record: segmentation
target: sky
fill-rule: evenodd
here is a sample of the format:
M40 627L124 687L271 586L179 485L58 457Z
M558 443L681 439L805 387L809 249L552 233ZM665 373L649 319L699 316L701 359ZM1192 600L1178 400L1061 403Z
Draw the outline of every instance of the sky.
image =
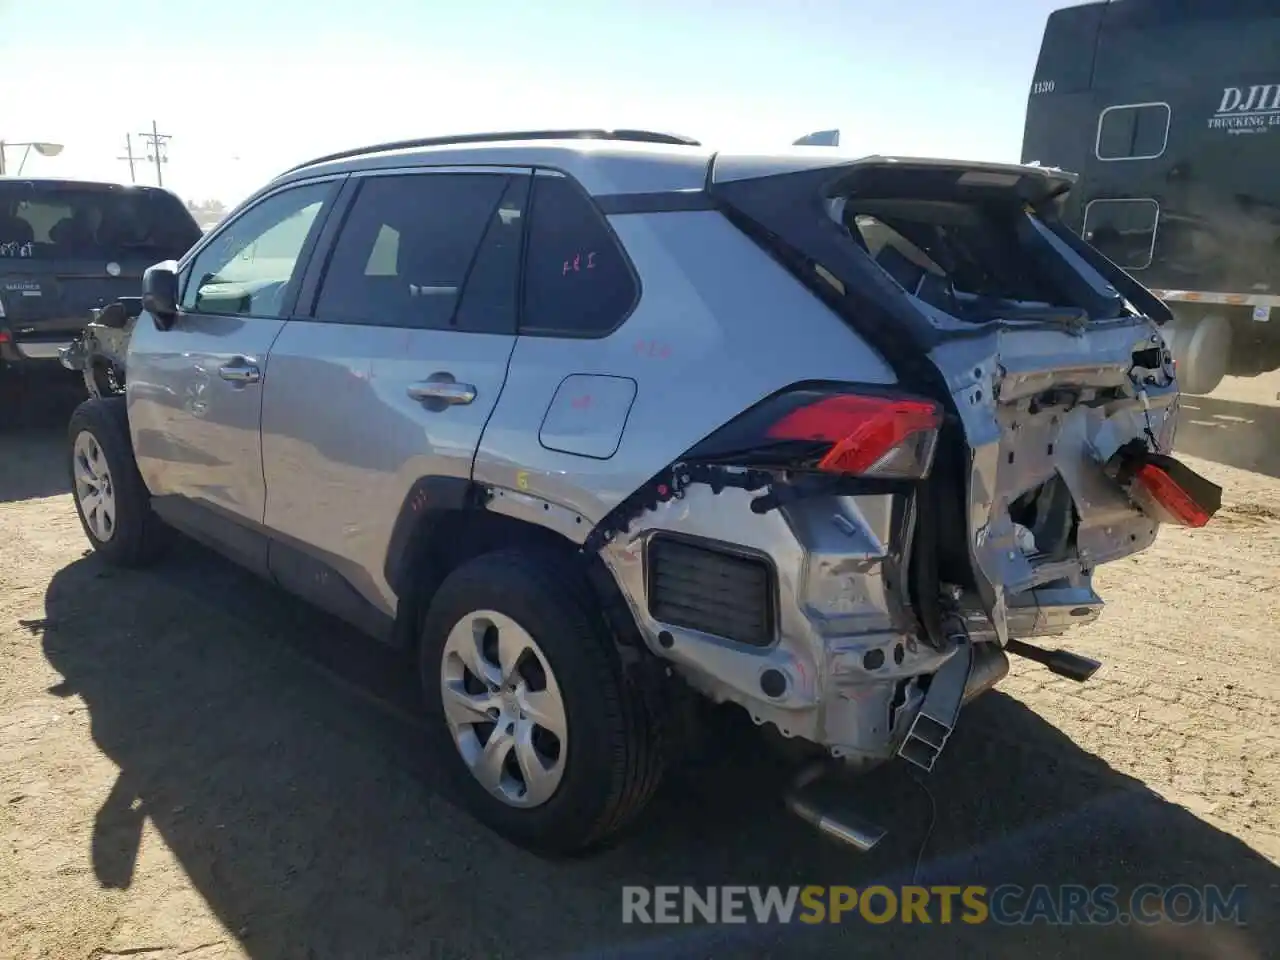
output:
M28 156L23 174L129 181L125 137L132 134L134 154L145 157L152 121L168 140L162 181L186 199L236 202L286 168L328 151L400 138L480 131L592 126L645 128L682 133L725 150L778 148L814 130L840 128L842 148L860 154L938 155L964 159L1018 160L1027 94L1046 17L1062 0L517 0L0 0L0 140L64 143L58 157ZM144 159L136 167L137 182L155 184L157 170ZM8 149L9 173L15 173L23 150Z

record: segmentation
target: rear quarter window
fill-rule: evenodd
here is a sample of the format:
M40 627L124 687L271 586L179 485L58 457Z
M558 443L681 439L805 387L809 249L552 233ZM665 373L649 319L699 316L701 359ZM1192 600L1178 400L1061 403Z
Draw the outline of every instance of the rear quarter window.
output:
M520 329L522 334L570 337L603 337L619 327L631 312L639 297L639 285L629 260L608 223L588 195L575 182L564 176L537 176L531 200Z

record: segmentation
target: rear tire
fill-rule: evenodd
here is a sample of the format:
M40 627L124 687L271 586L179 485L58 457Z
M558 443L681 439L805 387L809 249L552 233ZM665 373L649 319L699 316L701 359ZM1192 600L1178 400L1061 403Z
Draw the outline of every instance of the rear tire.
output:
M166 532L150 505L150 496L138 471L130 442L125 397L91 398L81 403L72 414L68 428L69 470L73 498L82 527L95 551L108 563L124 567L143 566L156 558L165 546Z
M465 563L442 583L424 619L419 652L420 674L433 733L443 738L442 750L465 805L476 818L513 843L544 855L563 856L585 852L613 838L640 815L657 789L663 770L660 732L637 677L628 675L594 594L572 558L555 551L519 549L486 554ZM506 756L485 767L488 754Z

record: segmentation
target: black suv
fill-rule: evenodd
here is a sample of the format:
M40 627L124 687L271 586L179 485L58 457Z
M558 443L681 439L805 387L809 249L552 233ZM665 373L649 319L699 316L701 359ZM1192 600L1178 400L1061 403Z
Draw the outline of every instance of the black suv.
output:
M177 196L160 188L65 180L0 178L0 377L60 371L59 349L69 344L84 328L92 310L139 291L143 269L156 262L182 256L201 236L201 229Z

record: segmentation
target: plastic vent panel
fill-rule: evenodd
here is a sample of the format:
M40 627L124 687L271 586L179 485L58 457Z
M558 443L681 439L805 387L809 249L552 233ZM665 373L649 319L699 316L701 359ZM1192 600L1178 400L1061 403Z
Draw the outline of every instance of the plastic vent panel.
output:
M774 580L772 568L765 561L667 537L655 537L648 545L648 594L649 612L654 619L670 625L696 630L755 647L770 646L774 639Z

